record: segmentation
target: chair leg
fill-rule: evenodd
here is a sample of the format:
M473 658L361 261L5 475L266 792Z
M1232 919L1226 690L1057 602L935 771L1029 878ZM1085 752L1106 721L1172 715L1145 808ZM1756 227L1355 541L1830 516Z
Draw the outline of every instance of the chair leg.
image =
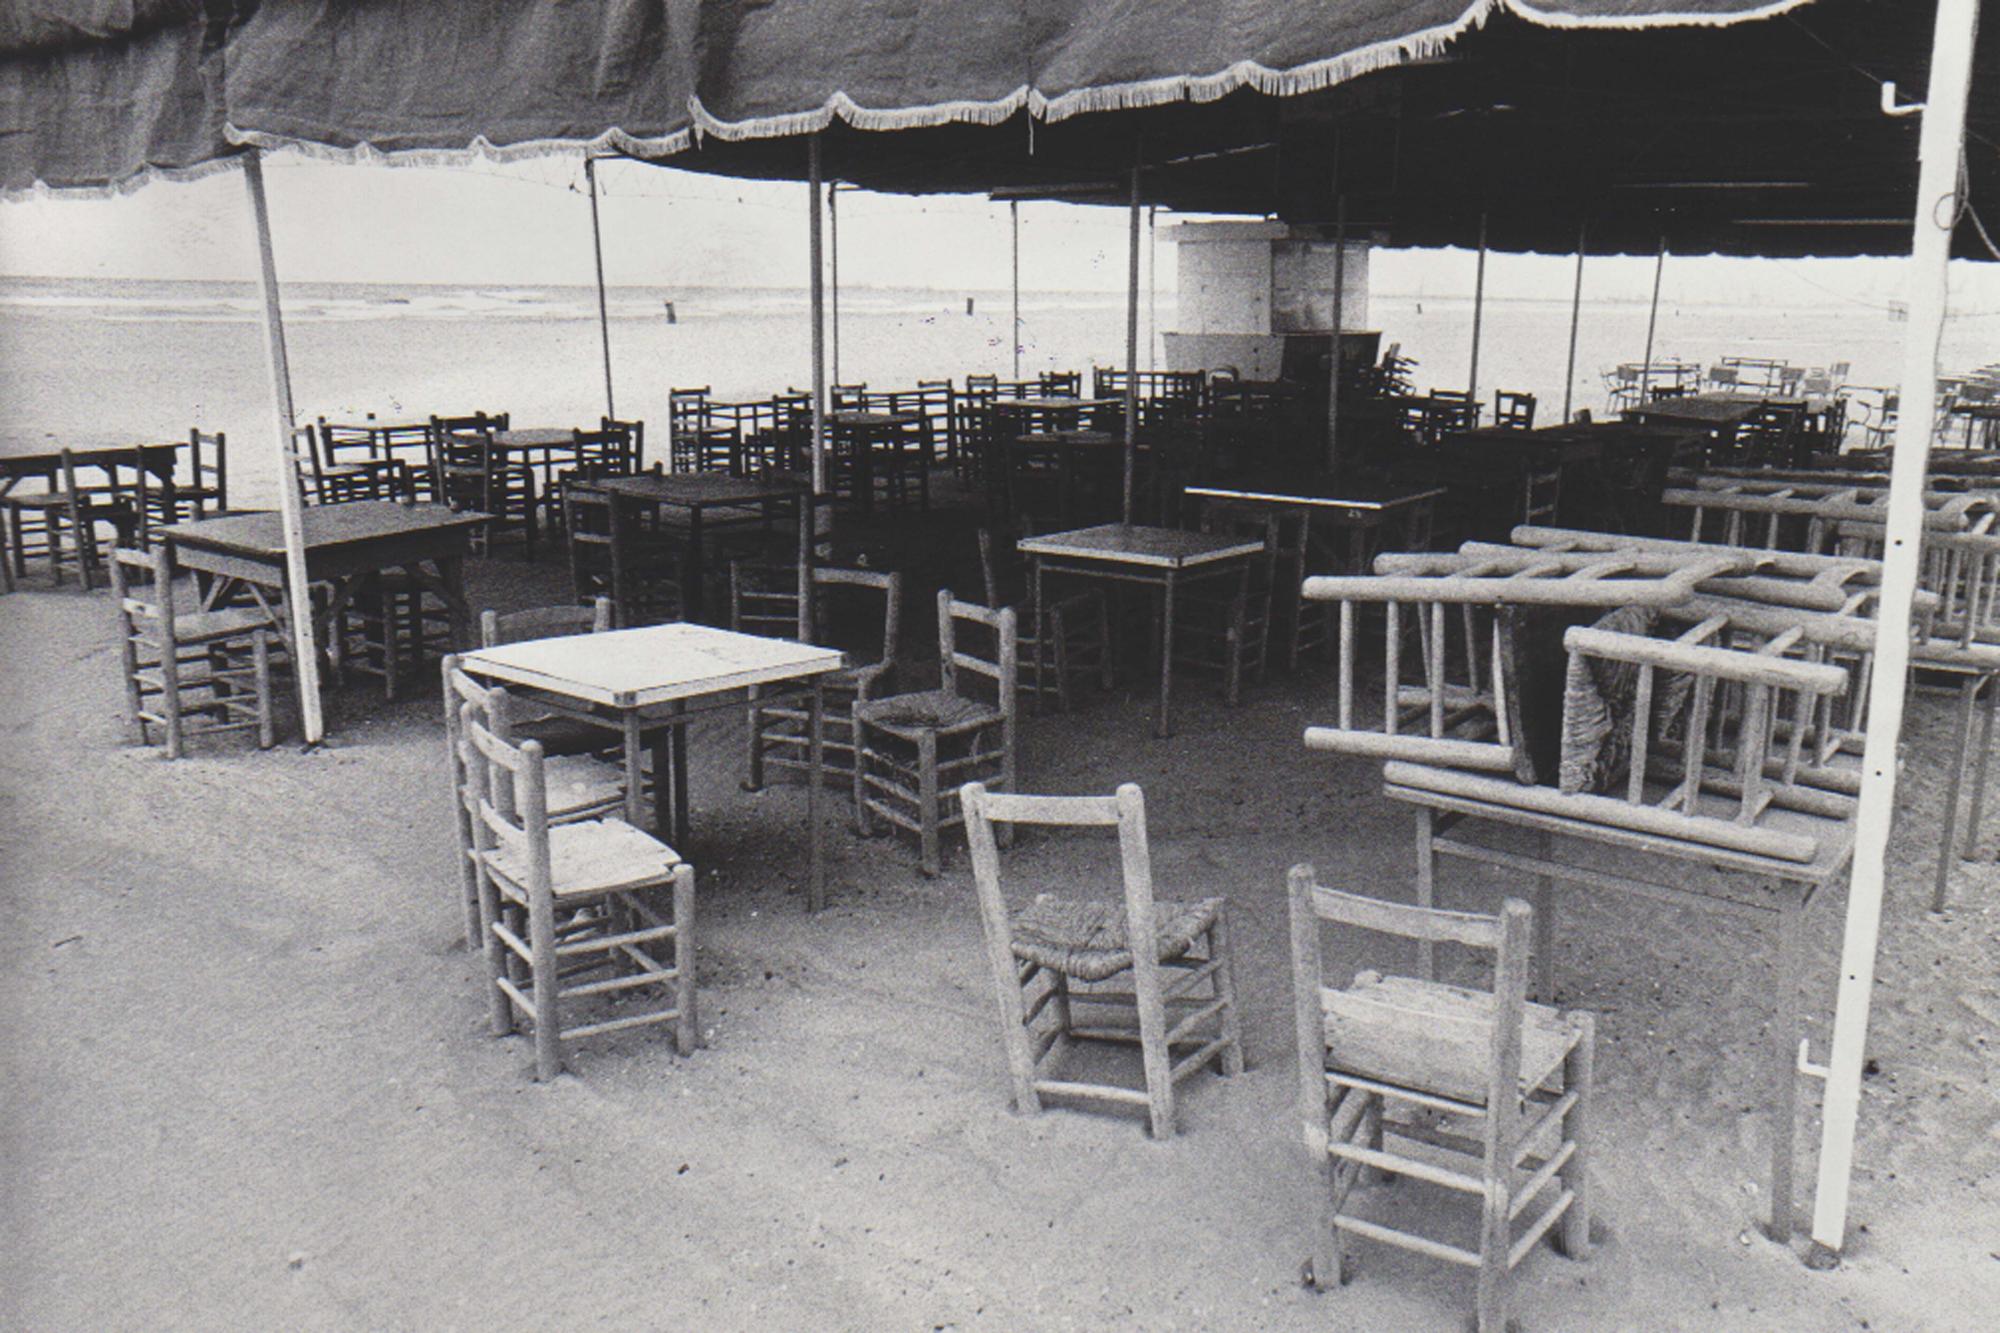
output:
M539 1081L553 1080L562 1071L561 1018L558 991L560 986L552 903L541 907L531 906L528 913L531 958L536 1076Z
M852 763L852 801L857 835L864 838L873 836L867 807L865 782L868 752L864 724L858 716L854 722L853 736L854 744Z
M1150 984L1142 983L1135 969L1134 987L1142 1056L1147 1092L1151 1132L1156 1141L1172 1137L1175 1131L1174 1087L1171 1072L1171 1054L1166 1043L1169 1029L1164 1002L1159 990L1157 970L1148 973Z
M139 676L140 664L131 624L126 613L121 611L118 617L122 666L124 674L128 711L128 738L135 744L144 746L147 742L147 732L141 715L144 707L144 699Z
M940 839L940 803L937 750L938 740L936 732L926 729L918 735L920 851L922 872L929 877L936 877L941 871Z
M1221 1034L1227 1043L1221 1054L1223 1075L1234 1076L1244 1071L1244 1059L1225 912L1219 914L1207 937L1208 956L1218 963L1213 978L1216 997L1222 1002L1220 1017Z
M1509 1173L1503 1162L1488 1162L1489 1173L1498 1172L1499 1179L1490 1179L1482 1210L1480 1257L1477 1290L1477 1333L1505 1333L1511 1282L1511 1270L1508 1263L1510 1244L1509 1212L1512 1194L1505 1176Z
M763 760L765 745L765 716L762 710L755 705L757 691L753 686L749 693L753 704L748 710L747 763L747 777L743 785L744 791L755 792L762 790L764 783L764 771Z
M258 727L259 749L270 749L275 743L270 668L269 638L262 629L254 634L252 643L253 661L253 676L257 697L256 703Z
M2000 711L2000 677L1987 676L1984 680L1986 699L1981 718L1973 785L1966 816L1967 831L1962 844L1961 859L1968 861L1976 859L1989 774L1996 711Z
M177 760L183 753L183 723L179 676L179 650L169 637L164 637L160 650L161 700L168 760Z
M1578 1099L1564 1118L1560 1137L1575 1146L1571 1158L1558 1173L1563 1188L1571 1194L1573 1199L1558 1229L1557 1245L1561 1253L1573 1260L1587 1259L1589 1252L1590 1193L1588 1184L1589 1150L1588 1118L1594 1079L1594 1016L1580 1013L1571 1017L1582 1029L1582 1034L1564 1062L1564 1088L1575 1092Z
M483 953L488 976L489 1021L492 1033L497 1037L509 1035L516 1030L514 1003L498 983L504 977L511 979L510 951L500 940L494 928L502 919L502 905L497 890L488 876L475 868L474 877L476 938Z

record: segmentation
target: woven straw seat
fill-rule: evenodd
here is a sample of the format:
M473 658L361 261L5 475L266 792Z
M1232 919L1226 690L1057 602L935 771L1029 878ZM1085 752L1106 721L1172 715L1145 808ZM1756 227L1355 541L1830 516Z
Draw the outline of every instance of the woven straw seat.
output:
M612 813L622 807L624 800L624 772L621 766L586 755L577 754L548 757L545 761L546 801L550 820L564 823L591 814Z
M1131 968L1134 960L1127 938L1126 905L1122 902L1076 901L1043 894L1011 920L1013 956L1086 982L1102 981ZM1220 898L1210 898L1187 904L1155 901L1157 958L1166 962L1183 957L1213 926L1225 902Z
M621 820L588 820L549 828L551 890L556 898L599 894L668 880L681 859L672 849ZM529 869L524 845L506 845L483 853L484 864L504 887L525 886Z
M239 637L259 629L276 632L277 627L270 615L259 608L232 608L220 610L174 615L173 636L177 644L186 645Z
M857 718L893 734L905 734L924 729L947 733L995 724L1003 718L997 707L979 700L966 698L944 690L930 690L856 704L855 711Z

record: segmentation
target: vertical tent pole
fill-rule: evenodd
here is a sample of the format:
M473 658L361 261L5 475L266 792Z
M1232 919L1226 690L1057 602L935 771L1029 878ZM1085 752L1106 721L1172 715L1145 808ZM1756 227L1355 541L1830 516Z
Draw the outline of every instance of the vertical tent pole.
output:
M1020 255L1020 233L1019 200L1010 200L1010 215L1012 246L1012 305L1011 309L1012 331L1010 341L1012 348L1012 379L1018 383L1021 375Z
M1945 317L1951 236L1959 215L1958 180L1978 16L1978 0L1940 0L1934 32L1929 84L1919 143L1919 174L1908 290L1908 318L1901 379L1901 408L1893 450L1871 703L1827 1082L1809 1264L1832 1267L1843 1245L1868 1022L1896 785L1896 759L1906 695L1910 616L1919 568L1923 491L1936 404L1938 357Z
M827 392L825 330L825 282L822 213L821 139L816 131L809 139L810 286L813 411L812 465L812 484L815 495L825 495L827 488L826 443Z
M1476 406L1479 400L1478 373L1483 314L1484 281L1487 257L1487 213L1482 211L1480 218L1472 333L1472 341L1467 394Z
M1646 337L1638 391L1639 402L1642 406L1649 399L1650 379L1660 293L1667 248L1666 238L1662 236L1659 243Z
M1566 423L1571 420L1577 347L1580 324L1580 305L1587 232L1587 222L1579 225L1568 351L1561 422Z
M278 282L260 151L253 148L244 155L245 179L258 242L267 364L272 386L279 471L280 516L286 555L285 609L292 633L292 646L304 741L316 746L323 738L319 677L303 531L303 498L293 436L295 417Z
M616 419L611 352L608 325L608 311L594 157L585 156L584 167L589 195L606 398L606 415L608 419Z
M1346 227L1344 194L1337 194L1335 201L1335 243L1334 284L1327 417L1327 441L1326 464L1329 472L1337 471L1339 462L1338 428L1342 371L1342 332L1344 325L1344 302Z
M1146 359L1148 372L1157 371L1157 205L1149 205L1147 211L1147 225L1148 243L1147 266L1148 305L1146 336Z
M1138 366L1137 361L1140 254L1140 167L1135 164L1131 171L1128 241L1128 283L1126 364L1127 370L1124 410L1124 464L1122 522L1129 527L1134 522L1136 467L1136 421L1138 405Z
M826 190L828 260L830 272L829 291L829 326L831 379L834 384L841 383L840 362L839 254L837 204L840 184L836 181Z

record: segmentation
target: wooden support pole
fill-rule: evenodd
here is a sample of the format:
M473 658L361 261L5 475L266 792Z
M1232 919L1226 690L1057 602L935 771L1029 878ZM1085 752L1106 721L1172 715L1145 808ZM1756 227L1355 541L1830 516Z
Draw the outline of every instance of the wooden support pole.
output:
M1571 419L1573 408L1573 393L1580 322L1580 308L1585 250L1587 238L1587 223L1579 225L1568 350L1566 365L1564 396L1561 421L1567 423Z
M606 399L606 417L616 419L611 351L608 324L608 309L594 157L585 156L584 165L590 206L596 282Z
M827 488L826 435L827 393L825 326L825 262L822 217L821 139L816 131L809 139L810 303L813 408L811 471L814 495L825 495Z
M1656 262L1656 267L1649 312L1647 331L1638 392L1639 402L1642 406L1649 398L1650 380L1659 303L1667 244L1664 236L1660 239Z
M299 462L294 453L293 431L296 415L293 401L277 273L260 151L253 148L244 155L245 180L258 243L267 365L273 392L275 438L279 463L279 503L286 558L285 608L292 635L293 664L300 705L303 738L308 745L317 745L323 737L319 676L303 530L303 496L299 483Z
M1138 307L1140 264L1141 178L1140 167L1135 163L1131 171L1128 237L1128 280L1126 364L1127 374L1124 410L1124 446L1122 522L1129 527L1134 522L1136 475L1136 422L1138 403ZM1171 656L1170 644L1166 652Z
M1487 257L1487 230L1488 216L1483 210L1480 217L1470 361L1468 376L1468 396L1476 406L1479 400L1478 369L1483 317L1484 282Z
M1021 376L1021 344L1022 336L1020 302L1020 231L1019 200L1010 200L1011 254L1011 281L1012 289L1011 320L1012 378L1018 382Z
M1148 310L1146 336L1146 362L1149 373L1157 370L1157 348L1158 342L1157 317L1157 205L1149 205L1147 211L1148 254L1147 261Z
M829 287L829 353L831 381L835 384L841 383L840 352L840 305L838 218L837 203L840 187L837 181L827 187L826 198L827 204Z
M1919 147L1919 181L1915 203L1899 418L1893 452L1877 642L1870 687L1872 695L1827 1081L1809 1264L1833 1267L1844 1243L1860 1092L1896 785L1896 754L1901 735L1910 649L1910 618L1919 569L1924 485L1936 404L1938 358L1945 317L1951 236L1959 216L1958 181L1978 17L1978 0L1939 0L1927 92Z
M1335 194L1335 238L1334 283L1328 393L1326 463L1328 473L1337 472L1339 464L1339 417L1342 363L1342 333L1344 322L1344 295L1346 234L1344 194Z

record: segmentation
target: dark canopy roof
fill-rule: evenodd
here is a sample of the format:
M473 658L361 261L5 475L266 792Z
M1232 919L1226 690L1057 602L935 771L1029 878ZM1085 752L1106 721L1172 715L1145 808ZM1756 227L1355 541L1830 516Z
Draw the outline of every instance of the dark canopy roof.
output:
M820 130L828 176L891 191L981 190L1122 202L1128 168L1143 161L1143 198L1183 210L1269 214L1305 224L1330 218L1335 157L1351 221L1398 245L1470 244L1483 211L1498 249L1568 249L1587 218L1591 250L1707 250L1777 254L1901 253L1908 245L1917 122L1879 110L1879 79L1922 93L1935 0L1416 0L1166 0L1140 5L1099 0L767 0L568 0L20 0L0 13L0 189L106 187L208 168L256 142L344 155L538 152L586 144L706 172L788 178L805 175L805 136ZM1976 83L1968 166L1974 203L2000 195L2000 91ZM1978 66L2000 69L2000 35L1988 28ZM1959 254L1987 256L1969 222L1956 239Z

